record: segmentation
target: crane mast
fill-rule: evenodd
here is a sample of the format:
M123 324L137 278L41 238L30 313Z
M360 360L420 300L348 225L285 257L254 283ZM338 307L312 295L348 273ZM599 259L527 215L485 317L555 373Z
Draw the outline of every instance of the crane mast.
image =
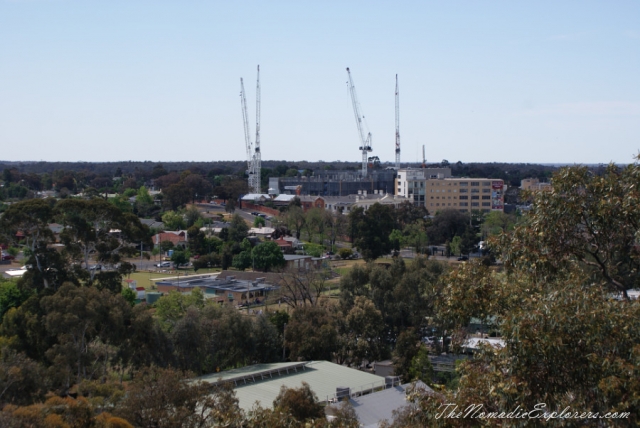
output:
M260 128L261 106L260 76L260 69L258 64L257 69L257 78L256 101L256 125L255 150L253 162L254 168L254 185L253 189L254 193L260 193L261 187L261 163L260 140Z
M371 133L367 131L366 139L364 133L362 121L364 117L360 112L360 108L355 89L349 68L346 68L349 79L349 89L352 101L353 108L361 144L359 148L362 153L362 177L366 176L367 174L368 153L372 151L371 144L372 138Z
M399 94L398 77L396 73L395 103L395 123L396 127L395 144L395 165L396 171L400 169L400 141L399 118Z

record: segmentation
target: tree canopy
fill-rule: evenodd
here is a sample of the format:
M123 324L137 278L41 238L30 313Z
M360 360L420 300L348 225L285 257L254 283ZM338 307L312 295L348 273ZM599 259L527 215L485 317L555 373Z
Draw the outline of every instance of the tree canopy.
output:
M459 366L460 381L456 387L437 396L416 392L412 397L418 411L405 411L397 416L395 423L404 426L440 425L445 426L467 426L472 420L436 420L437 411L446 402L463 409L470 405L481 405L484 412L502 411L519 406L530 411L539 403L544 403L546 411L593 412L603 416L609 412L628 412L621 423L630 426L637 424L640 411L640 364L640 330L633 328L640 314L640 302L628 300L626 290L637 285L637 236L640 214L637 202L640 166L636 163L623 168L611 164L597 175L582 167L563 168L553 176L553 190L532 195L532 209L513 230L501 234L490 242L492 249L505 265L501 272L473 263L466 264L444 276L442 297L436 301L438 317L451 329L466 327L472 317L493 322L505 343L504 348L493 348L487 345L470 360ZM579 422L566 420L568 427ZM506 422L510 426L516 426L516 420Z

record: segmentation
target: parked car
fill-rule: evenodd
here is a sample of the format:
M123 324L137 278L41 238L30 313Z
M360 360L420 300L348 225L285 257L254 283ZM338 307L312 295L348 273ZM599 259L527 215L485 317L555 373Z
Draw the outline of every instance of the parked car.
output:
M462 257L458 257L457 260L460 261L467 261L469 260L468 256L460 256Z
M15 257L9 254L3 253L1 257L2 262L3 261L10 260L15 260Z
M260 213L258 213L257 216L261 217L266 219L267 218L266 214Z
M166 261L164 262L163 262L156 264L156 267L160 268L171 267L171 262Z
M422 342L425 344L430 346L434 344L436 339L436 337L434 336L424 336L426 337L422 337Z
M89 270L102 270L102 265L98 264L94 265L89 266Z

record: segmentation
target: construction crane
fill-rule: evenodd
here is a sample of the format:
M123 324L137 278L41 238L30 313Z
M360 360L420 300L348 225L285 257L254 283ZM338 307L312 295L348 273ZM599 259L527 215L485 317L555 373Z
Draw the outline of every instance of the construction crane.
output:
M241 101L245 139L245 143L247 154L247 163L248 185L251 192L256 193L260 193L260 184L261 162L259 134L260 124L260 94L259 71L259 65L258 68L257 93L256 128L256 142L255 146L251 141L246 99L243 81L243 78L240 78L241 84Z
M372 138L371 133L367 131L366 139L363 127L363 123L364 116L360 112L360 108L355 89L349 68L346 68L349 79L349 89L352 101L353 108L360 139L360 145L359 149L362 153L362 177L366 176L367 174L368 153L372 151L371 145L372 143Z
M398 77L396 73L395 103L395 123L396 127L395 144L395 165L396 171L400 169L400 142L399 119L399 94Z
M243 118L245 141L247 156L247 173L249 177L249 187L251 188L253 183L252 178L252 167L253 163L252 154L252 143L250 139L250 135L247 110L245 93L243 81L243 78L240 78L241 84L241 93L240 93Z
M256 111L256 136L255 141L254 164L254 193L260 193L261 187L261 163L260 140L260 128L261 106L260 72L259 64L257 67Z

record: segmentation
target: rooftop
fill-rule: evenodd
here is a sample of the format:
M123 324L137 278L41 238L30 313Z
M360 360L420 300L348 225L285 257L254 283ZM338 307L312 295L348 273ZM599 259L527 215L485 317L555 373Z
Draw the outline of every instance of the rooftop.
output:
M199 377L200 380L214 384L220 379L234 382L236 395L239 400L240 407L246 410L251 408L256 401L263 407L271 407L274 400L280 392L280 387L295 388L300 387L303 381L309 384L310 388L314 391L321 402L327 402L335 398L336 388L345 387L351 388L352 394L367 392L377 389L384 390L385 378L366 372L353 369L326 361L313 361L307 362L260 364Z
M182 278L175 281L158 281L156 285L166 285L175 286L181 288L201 288L235 292L250 292L264 290L270 290L277 287L266 283L264 277L255 279L254 281L237 279L232 276L223 277L219 275L216 277Z
M427 385L419 381L415 384L406 384L391 387L381 391L370 394L352 398L349 400L358 417L360 424L365 428L371 428L378 427L379 423L385 420L391 422L393 418L393 411L401 408L409 404L406 399L406 394L408 389L415 385L416 388L425 389L428 391L432 391Z

